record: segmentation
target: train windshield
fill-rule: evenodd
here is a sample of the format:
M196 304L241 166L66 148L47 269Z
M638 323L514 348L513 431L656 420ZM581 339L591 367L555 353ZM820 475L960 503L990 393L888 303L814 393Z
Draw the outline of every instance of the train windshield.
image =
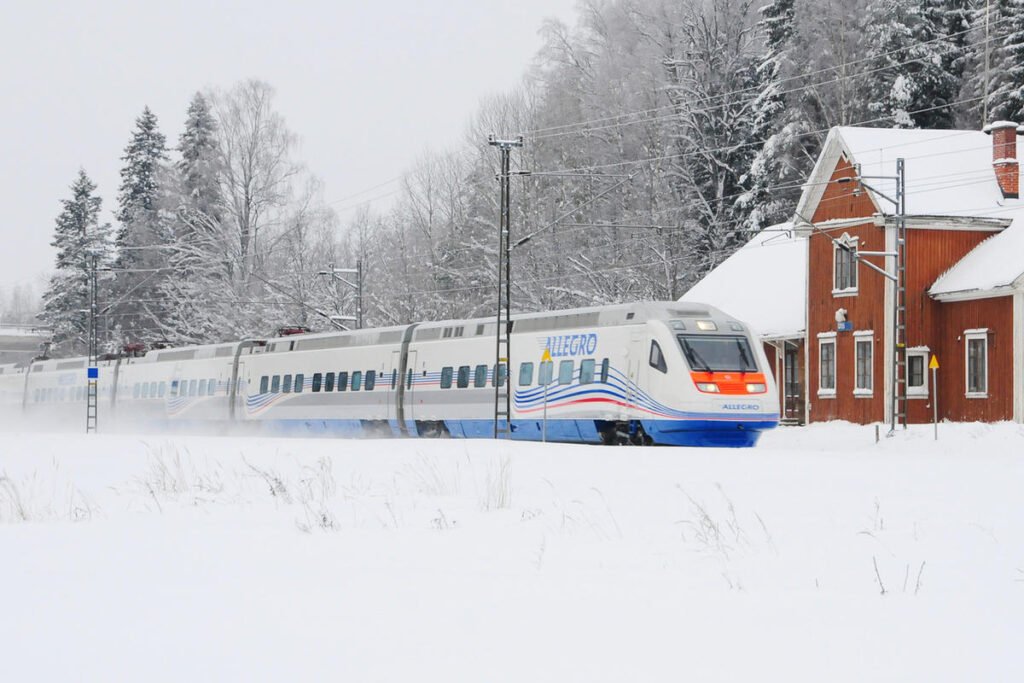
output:
M752 352L747 339L743 336L729 335L676 335L681 347L692 370L708 372L728 371L735 372L753 372L757 370Z

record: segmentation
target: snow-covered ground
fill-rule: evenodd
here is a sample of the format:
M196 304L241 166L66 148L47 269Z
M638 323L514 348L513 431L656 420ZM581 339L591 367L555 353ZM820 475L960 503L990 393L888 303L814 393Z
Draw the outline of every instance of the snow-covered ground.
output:
M1015 425L944 425L937 444L924 426L874 444L874 428L837 424L773 431L753 450L618 448L463 441L361 441L192 437L0 434L0 677L5 681L682 681L1024 681L1024 429Z

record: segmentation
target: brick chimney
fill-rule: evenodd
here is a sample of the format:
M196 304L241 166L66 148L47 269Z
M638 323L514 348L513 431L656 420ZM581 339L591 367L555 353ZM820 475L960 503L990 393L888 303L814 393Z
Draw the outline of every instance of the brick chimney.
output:
M997 181L1002 192L1004 198L1019 198L1019 166L1017 156L1017 141L1018 127L1016 123L1005 121L999 121L986 125L983 131L993 136L993 165Z

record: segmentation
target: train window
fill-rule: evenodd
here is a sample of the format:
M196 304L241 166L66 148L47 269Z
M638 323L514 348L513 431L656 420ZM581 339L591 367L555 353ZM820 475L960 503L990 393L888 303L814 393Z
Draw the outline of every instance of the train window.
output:
M376 376L376 371L370 370L365 373L365 385L364 389L367 391L371 391L375 388Z
M158 398L164 398L166 394L166 382L161 381L158 386Z
M561 385L567 385L572 383L574 372L574 360L562 360L559 365L558 382Z
M189 396L192 397L196 396L196 390L197 380L193 379L189 381Z
M141 388L139 383L134 383L132 391L132 399L136 399L140 398L141 392Z
M61 387L59 391L60 398L58 399L62 402L66 400L66 389L65 387Z
M391 389L395 389L397 384L397 370L393 368L391 379Z
M294 393L301 393L304 389L304 382L305 378L303 373L299 373L295 375L294 386Z
M311 388L314 393L320 392L322 387L323 373L314 373L312 380L312 386Z
M492 377L492 386L496 376L497 387L500 387L504 386L507 378L507 364L500 364L496 367L498 368L496 375Z
M259 393L264 394L268 393L269 383L269 376L261 376L259 388Z
M339 372L337 378L337 391L342 392L346 391L348 388L348 377L349 377L347 372Z
M325 374L324 379L324 383L323 390L326 392L331 392L334 390L335 380L335 373L330 372Z
M533 362L520 363L519 376L519 386L530 386L533 382Z
M594 382L595 364L595 359L583 359L580 364L580 375L579 380L580 384L586 384Z
M452 384L453 369L451 366L447 366L442 368L440 381L440 388L445 389L451 388Z
M198 380L198 395L201 397L206 395L207 391L207 382L204 380Z
M442 337L445 338L450 338L452 333L452 328L444 328Z
M485 327L484 324L478 324L476 330L476 336L480 336L483 335Z
M600 376L600 383L608 383L609 379L610 362L608 358L602 360Z
M354 371L351 376L351 391L359 391L361 387L362 383L362 371Z
M149 399L149 383L142 383L141 388L141 399Z
M545 386L552 382L554 365L552 361L542 361L539 366L538 377L538 385Z
M650 349L649 364L652 367L663 373L667 373L667 365L663 354L657 342L652 340Z
M407 389L411 389L412 385L413 376L413 372L411 368L407 372L406 387Z
M217 383L215 378L208 379L208 394L212 396L216 394Z
M457 388L465 388L469 386L470 372L470 366L467 365L458 367L457 384Z
M170 386L170 398L176 398L178 393L179 384L179 380L172 380Z
M156 398L157 396L159 383L155 381L150 383L150 398Z
M279 375L273 375L271 383L271 393L278 393L280 390L280 383L281 379Z
M291 393L292 389L292 374L287 374L283 376L282 387L282 393Z
M487 382L488 366L483 364L475 366L474 377L474 387L477 388L485 387Z

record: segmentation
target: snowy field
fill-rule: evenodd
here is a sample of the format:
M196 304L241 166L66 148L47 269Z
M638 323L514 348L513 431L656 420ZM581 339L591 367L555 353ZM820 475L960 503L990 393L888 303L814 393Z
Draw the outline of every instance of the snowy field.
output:
M753 450L640 449L462 441L358 441L189 437L0 434L0 675L4 681L839 681L1024 681L1024 428L1009 424L944 426L937 444L926 427L875 444L873 428L838 424L773 431Z

